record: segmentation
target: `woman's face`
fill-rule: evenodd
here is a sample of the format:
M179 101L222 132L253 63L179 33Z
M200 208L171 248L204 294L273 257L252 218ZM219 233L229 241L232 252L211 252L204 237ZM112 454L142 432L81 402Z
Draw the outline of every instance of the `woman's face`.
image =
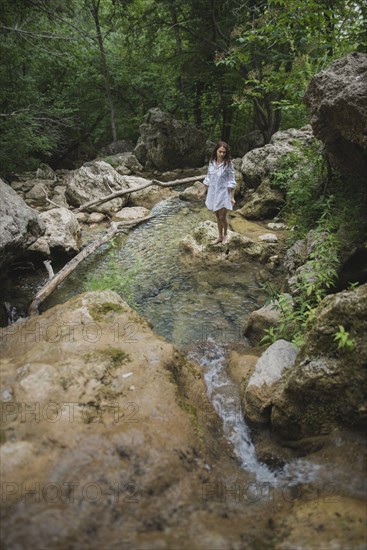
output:
M222 160L224 159L226 155L226 151L225 147L222 146L217 149L217 160Z

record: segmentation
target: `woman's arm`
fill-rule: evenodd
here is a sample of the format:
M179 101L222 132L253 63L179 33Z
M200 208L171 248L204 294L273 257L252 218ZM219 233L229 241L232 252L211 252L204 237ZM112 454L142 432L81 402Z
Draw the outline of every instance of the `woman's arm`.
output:
M235 203L234 193L236 185L235 177L235 173L233 163L231 163L227 166L226 173L226 183L229 194L230 192L231 202L233 206Z

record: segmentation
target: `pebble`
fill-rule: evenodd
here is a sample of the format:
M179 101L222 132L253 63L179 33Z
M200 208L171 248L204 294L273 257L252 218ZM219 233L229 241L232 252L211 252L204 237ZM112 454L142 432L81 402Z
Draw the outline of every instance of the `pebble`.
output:
M282 230L287 229L287 228L286 224L282 223L275 222L271 222L267 224L267 226L268 228L274 230Z
M274 243L278 242L278 238L275 234L269 233L265 234L264 234L258 237L259 239L260 240L266 242Z
M2 400L5 401L10 401L12 399L13 395L11 390L9 389L5 389L2 393Z

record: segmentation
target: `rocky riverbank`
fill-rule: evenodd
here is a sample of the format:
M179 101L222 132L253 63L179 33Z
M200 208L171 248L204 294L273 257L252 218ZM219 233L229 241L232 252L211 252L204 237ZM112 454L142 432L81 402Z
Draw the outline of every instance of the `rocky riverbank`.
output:
M367 361L366 341L367 293L364 246L360 243L352 250L344 249L336 293L320 299L300 346L280 337L265 350L261 340L281 318L275 300L245 317L236 343L227 347L229 376L239 392L240 416L248 422L259 464L270 476L259 481L255 469L247 470L231 443L224 438L222 423L208 399L202 368L153 331L146 321L112 291L80 294L34 318L2 323L2 374L0 391L2 412L1 453L4 542L10 548L28 549L30 538L35 548L190 548L196 549L273 548L280 550L299 548L364 548L366 541L364 487ZM206 311L207 295L218 293L221 327L234 328L228 289L219 292L214 277L223 282L230 276L248 286L248 272L262 282L282 280L288 292L281 294L282 308L290 312L304 281L313 284L321 270L314 253L320 245L328 249L325 233L312 231L286 251L285 240L291 230L273 218L285 202L286 190L272 177L289 153L301 162L304 149L316 141L311 126L275 133L270 143L236 159L236 210L231 214L228 246L211 246L216 224L200 217L198 198L199 183L180 191L153 185L136 193L129 190L149 184L149 177L167 181L186 176L200 177L206 168L180 168L163 173L166 158L176 158L179 167L190 152L189 167L205 160L208 143L197 133L197 152L184 147L192 142L165 138L190 129L155 109L147 117L136 151L98 159L72 171L39 170L36 174L17 175L9 184L1 182L3 223L0 245L2 267L24 269L27 261L37 270L42 260L65 261L83 248L93 232L118 220L146 216L150 208L166 197L187 202L186 215L195 209L198 221L172 242L181 272L193 271L195 288L187 294L193 318ZM360 104L361 118L354 117L352 133L322 113L341 82L345 94L360 94L365 58L354 54L347 63L351 85L344 79L345 63L336 62L307 91L317 136L331 136L334 124L357 160L353 174L359 176L364 166L365 139L360 135L365 103ZM172 309L177 316L172 331L181 345L182 321L176 280L164 294L168 268L164 263L146 291L146 298L159 293L157 313ZM126 194L88 208L84 205L118 190ZM142 256L152 244L142 237L138 251ZM338 157L337 141L333 140L330 159ZM318 99L318 81L327 92L325 98ZM296 165L288 179L298 178ZM173 237L168 232L159 247ZM161 131L162 139L152 140Z
M21 321L3 331L2 352L2 444L1 448L3 541L8 547L27 548L31 536L33 547L115 548L219 548L268 547L287 549L306 541L312 549L332 540L335 548L345 548L348 544L355 548L363 541L363 503L341 491L339 482L322 479L314 483L270 485L257 482L254 476L241 469L222 433L221 424L208 401L201 370L153 332L146 323L113 292L84 294L31 320ZM333 453L324 448L324 462L334 461Z

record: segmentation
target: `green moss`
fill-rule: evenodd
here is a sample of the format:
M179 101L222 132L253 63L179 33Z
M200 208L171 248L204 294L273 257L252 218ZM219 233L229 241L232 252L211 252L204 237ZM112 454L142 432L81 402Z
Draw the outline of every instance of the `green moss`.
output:
M106 157L102 159L100 159L107 163L111 165L113 168L117 168L121 163L112 157Z
M289 143L294 146L297 147L302 147L303 144L302 141L296 138L292 138L294 139L291 139Z
M179 406L188 416L192 425L194 430L201 441L204 442L204 432L203 427L199 421L197 408L189 402L183 400L183 398L178 398L178 402Z
M198 416L196 407L189 403L180 399L179 398L178 403L181 409L187 413L190 417L192 423L195 429L197 430L199 429Z
M109 363L111 367L117 367L131 361L130 356L124 351L118 348L109 347L102 350L98 350L83 356L85 363L100 361L105 361Z
M95 321L101 321L107 314L112 312L116 313L120 313L124 311L123 305L110 302L105 302L101 304L94 304L88 307L89 312Z
M204 437L203 427L199 421L197 407L191 403L190 395L192 387L193 381L192 379L197 380L202 379L201 374L195 364L184 358L181 354L177 354L175 361L167 365L166 375L175 388L177 402L179 406L189 417L192 425L199 438L203 441Z

